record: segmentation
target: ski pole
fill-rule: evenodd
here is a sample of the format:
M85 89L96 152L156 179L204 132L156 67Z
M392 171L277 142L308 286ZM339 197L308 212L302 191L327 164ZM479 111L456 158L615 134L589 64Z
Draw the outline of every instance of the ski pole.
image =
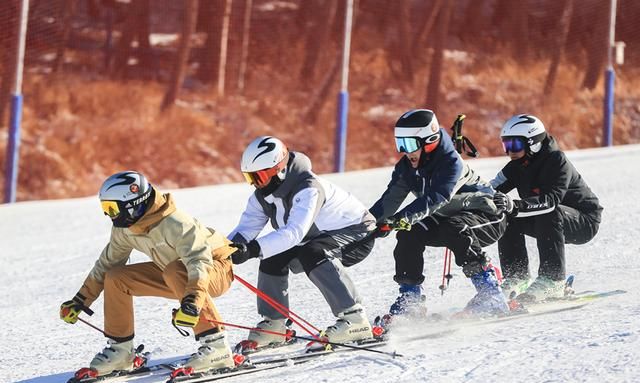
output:
M294 335L258 328L223 322L210 319L205 319L209 322L216 325L220 325L253 331L263 332L264 333L303 340L311 342L316 342L329 345L348 348L382 354L394 357L404 357L403 355L396 352L387 352L366 347L346 344L345 343L333 342L320 338L315 339L307 337Z
M79 317L77 317L78 320L92 328L100 332L104 335L106 336L106 334L103 330L99 328L87 321Z
M292 321L312 336L316 337L315 333L307 328L296 320L294 317L305 323L307 325L314 330L319 333L320 330L298 315L280 303L278 302L256 287L252 285L237 275L235 275L235 279L237 280L250 290L255 293L259 297L276 309L280 313Z
M444 263L443 268L442 283L439 287L441 291L441 295L443 295L445 290L448 288L450 280L452 279L451 270L451 261L452 257L451 252L448 248L445 248ZM445 283L446 280L446 285Z

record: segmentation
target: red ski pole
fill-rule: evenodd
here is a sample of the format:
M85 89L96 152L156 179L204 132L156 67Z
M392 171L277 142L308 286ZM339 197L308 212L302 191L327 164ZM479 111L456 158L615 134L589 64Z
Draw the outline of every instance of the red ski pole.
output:
M250 290L255 293L255 294L273 307L279 312L312 336L317 339L319 339L316 334L321 331L303 318L272 298L262 291L249 283L242 278L235 274L235 279L237 280ZM301 321L315 331L315 333L303 325L299 321ZM295 318L299 319L298 322Z
M388 355L394 357L402 357L404 356L395 352L387 352L373 349L366 347L359 346L336 342L332 342L327 340L328 339L320 338L312 339L312 338L283 333L264 329L223 322L210 319L205 319L209 322L216 325L220 325L224 326L248 330L254 330L260 332L303 340L308 341L315 341L324 344L341 347L350 348L358 350L367 351Z

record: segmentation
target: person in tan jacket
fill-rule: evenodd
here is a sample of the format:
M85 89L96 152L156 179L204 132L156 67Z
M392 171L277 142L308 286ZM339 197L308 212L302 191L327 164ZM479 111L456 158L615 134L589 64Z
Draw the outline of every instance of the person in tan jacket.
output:
M154 296L181 300L180 309L174 312L172 321L175 326L193 327L195 338L202 343L198 350L184 365L198 371L234 366L233 357L223 328L213 323L223 321L210 297L219 297L229 289L234 278L230 256L235 251L224 236L204 226L191 216L177 209L171 195L158 192L140 172L126 171L111 175L102 185L99 196L104 214L110 217L113 223L110 240L102 252L74 298L61 304L60 317L67 323L75 324L81 311L91 312L88 308L104 290L104 333L109 338L107 347L91 361L90 368L98 377L116 371L133 369L134 351L134 329L133 296ZM130 254L135 249L149 256L150 262L127 264Z

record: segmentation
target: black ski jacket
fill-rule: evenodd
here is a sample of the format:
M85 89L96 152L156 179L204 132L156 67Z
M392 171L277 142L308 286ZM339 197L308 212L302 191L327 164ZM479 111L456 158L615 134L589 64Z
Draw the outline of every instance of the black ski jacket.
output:
M558 147L553 137L549 136L544 140L540 151L531 157L510 161L491 182L492 186L498 191L507 193L516 187L521 200L516 202L516 217L525 217L549 213L559 205L569 206L581 212L597 222L601 220L602 207L598 199L566 156Z

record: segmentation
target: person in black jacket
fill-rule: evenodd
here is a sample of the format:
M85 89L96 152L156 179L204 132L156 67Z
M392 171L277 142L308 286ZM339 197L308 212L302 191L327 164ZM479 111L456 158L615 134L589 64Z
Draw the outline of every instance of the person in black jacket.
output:
M541 300L553 297L561 297L564 293L564 280L566 276L565 243L583 244L591 240L597 233L603 209L595 195L546 130L542 122L532 115L520 114L509 119L502 128L501 137L505 151L511 160L490 183L497 191L493 201L509 215L508 229L499 241L500 264L505 277L504 292L509 295L513 291L521 294L516 298L521 301ZM533 283L526 288L530 280L525 235L536 238L540 261L538 276ZM505 193L517 188L520 199L513 199Z
M497 281L496 272L482 248L496 242L505 230L506 219L493 202L494 191L490 184L479 177L462 159L455 149L450 137L440 128L435 113L426 109L406 111L395 124L395 136L397 151L405 154L395 166L391 179L385 191L379 199L369 210L376 218L380 237L386 235L389 228L397 230L397 244L394 251L396 273L394 279L400 286L400 295L388 311L390 315L419 313L424 310L422 292L424 257L425 246L448 247L455 255L456 264L462 267L465 275L470 278L478 293L467 305L467 311L476 314L501 314L508 311L508 306ZM399 209L410 192L416 198L404 208Z

